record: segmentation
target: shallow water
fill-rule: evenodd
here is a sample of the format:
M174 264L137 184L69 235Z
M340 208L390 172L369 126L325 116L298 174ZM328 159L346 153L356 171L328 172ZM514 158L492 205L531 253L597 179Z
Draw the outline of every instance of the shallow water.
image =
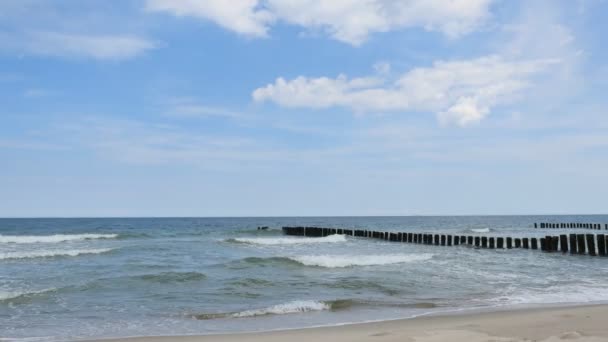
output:
M371 239L336 236L321 238L290 237L282 235L280 227L286 225L322 226L384 230L438 232L491 236L542 236L561 232L531 229L534 222L608 222L608 216L495 216L487 217L201 218L83 219L0 219L0 337L52 340L148 335L202 334L301 327L417 316L426 313L521 304L578 303L608 300L608 258L548 254L526 250L483 250L465 247L442 247L393 243ZM257 231L256 226L270 226L269 231Z

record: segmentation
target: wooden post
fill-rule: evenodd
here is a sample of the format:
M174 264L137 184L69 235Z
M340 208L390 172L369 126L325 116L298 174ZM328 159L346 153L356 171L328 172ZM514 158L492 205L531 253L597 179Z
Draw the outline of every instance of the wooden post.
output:
M408 243L412 243L413 241L413 235L415 234L411 233L408 233Z
M473 237L471 236L469 236L468 235L467 240L468 245L473 245Z
M475 245L476 247L480 247L480 238L481 237L477 236L475 238Z
M531 249L536 250L538 249L538 242L537 238L530 238L531 248Z
M601 256L605 256L607 255L606 246L606 238L604 234L598 234L597 236L596 234L597 240L598 254Z
M563 234L561 235L560 236L560 244L561 250L563 253L567 253L568 251L568 239L567 235Z
M507 249L512 249L512 239L511 237L507 237L506 239L506 243Z
M481 239L481 244L482 248L487 248L488 246L488 238L484 236Z
M577 239L576 234L570 234L569 236L569 240L570 250L571 254L577 254Z
M454 244L455 246L460 244L460 238L457 234L455 237L454 235Z
M522 244L524 249L529 249L529 238L522 238Z
M537 223L534 223L534 228L538 228L537 225Z
M441 235L441 245L444 246L446 245L446 237L445 235Z
M521 240L520 238L516 238L514 239L515 247L516 248L521 248Z
M547 243L546 238L540 238L540 240L541 250L544 252L548 251L547 250Z
M597 255L595 245L595 238L594 234L586 234L586 237L588 250L587 250L589 255L591 256L595 256Z
M578 254L585 254L586 250L585 241L585 235L583 234L577 234L577 240Z
M447 237L447 246L452 246L452 237L453 236L449 235Z
M559 237L557 236L553 236L551 237L552 241L551 246L552 248L552 252L556 252L558 251Z
M504 247L504 238L502 237L498 237L497 240L497 248L499 249L503 249Z
M435 234L434 239L434 243L435 245L439 245L440 243L440 236L439 234Z

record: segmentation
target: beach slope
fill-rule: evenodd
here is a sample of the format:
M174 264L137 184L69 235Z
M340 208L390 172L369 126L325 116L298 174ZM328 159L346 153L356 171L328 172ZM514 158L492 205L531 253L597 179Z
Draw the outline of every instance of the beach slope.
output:
M167 341L190 342L200 341L239 342L283 342L327 341L342 342L354 341L403 342L434 342L439 341L466 342L541 341L545 342L570 341L585 342L608 341L608 305L590 305L573 307L530 309L444 316L422 317L411 319L328 327L257 333L218 335L211 336L155 337L143 337L112 340L116 342L162 342Z

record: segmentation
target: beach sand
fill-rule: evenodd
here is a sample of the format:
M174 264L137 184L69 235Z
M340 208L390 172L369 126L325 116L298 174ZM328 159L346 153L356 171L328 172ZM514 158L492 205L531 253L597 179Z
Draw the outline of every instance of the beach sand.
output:
M167 337L142 337L112 340L116 342L159 342L170 341L187 342L202 341L239 342L275 342L333 341L337 342L364 341L436 342L440 341L465 342L541 341L545 342L568 341L608 341L608 305L590 305L573 307L525 309L506 311L438 316L379 322L327 327L256 333L199 336Z

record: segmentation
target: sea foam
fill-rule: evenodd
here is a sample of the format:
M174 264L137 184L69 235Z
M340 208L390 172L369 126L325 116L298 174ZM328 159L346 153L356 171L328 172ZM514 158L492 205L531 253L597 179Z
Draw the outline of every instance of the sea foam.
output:
M264 308L248 310L230 313L223 313L201 314L193 316L198 319L205 320L223 318L242 318L262 316L273 315L278 315L300 313L304 313L308 312L329 310L333 307L330 302L307 300L303 300L299 301L295 301L279 304Z
M0 260L21 259L40 258L44 258L66 256L76 256L88 254L99 254L108 252L114 249L111 248L104 248L100 249L85 249L63 250L43 250L33 251L11 252L0 253Z
M340 268L358 266L366 266L383 265L413 262L429 260L433 257L433 254L425 253L420 254L401 254L379 255L318 255L302 256L288 257L292 260L307 266L314 266L330 268Z
M489 233L490 231L490 229L488 228L474 228L469 230L473 231L471 232L480 233Z
M327 243L338 243L347 241L345 235L340 235L337 234L324 237L315 238L305 237L281 237L273 238L269 237L247 238L236 238L225 240L231 242L252 244L265 245L281 245L304 244Z
M46 293L53 292L57 290L56 288L51 288L47 289L32 291L8 291L0 290L0 302L3 301L11 300L29 296L38 295Z
M56 234L54 235L0 235L0 243L13 243L20 244L43 243L58 243L62 242L73 241L97 239L112 239L118 237L118 234Z

